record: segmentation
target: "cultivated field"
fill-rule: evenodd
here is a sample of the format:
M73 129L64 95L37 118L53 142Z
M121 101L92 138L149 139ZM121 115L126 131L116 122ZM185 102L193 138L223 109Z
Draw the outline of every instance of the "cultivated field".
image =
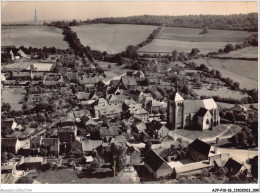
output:
M128 45L136 45L142 42L147 39L147 38L157 26L141 25L116 24L93 24L91 25L84 25L73 27L72 26L72 30L76 32L81 42L85 46L90 46L94 50L105 51L108 53L117 53L125 50Z
M209 29L207 34L200 34L202 31L202 29L194 28L189 28L171 27L167 27L159 34L158 39L178 40L180 41L201 42L242 42L248 38L252 33L246 31L242 31L222 30L217 30Z
M235 81L240 83L240 87L249 89L258 88L258 62L256 61L240 60L229 60L217 59L202 58L195 60L191 60L189 61L193 61L199 65L201 64L205 64L207 66L211 69L219 70L221 73L223 77L228 77Z
M254 47L250 46L252 47L248 47L241 49L237 50L224 54L216 56L219 58L224 57L240 58L255 59L259 58L258 57L258 47Z
M160 39L155 39L149 44L139 49L138 52L142 54L143 53L172 53L172 51L176 50L179 52L191 53L192 48L198 48L202 54L206 54L210 52L214 52L224 48L226 44L229 44L226 42L195 42L185 41ZM230 42L229 43L235 44L238 42Z
M192 48L198 48L202 54L206 54L210 52L214 52L224 48L226 44L230 43L235 45L237 43L242 42L248 38L252 33L245 31L218 30L213 30L209 29L209 32L205 34L200 34L202 31L202 29L190 28L166 27L157 37L157 39L153 40L150 44L138 50L140 54L145 53L159 53L161 54L170 53L175 50L179 52L183 52L190 53Z
M2 42L2 46L16 45L18 48L19 46L30 47L28 46L40 48L44 47L53 47L53 46L57 48L66 49L69 47L67 43L63 39L62 30L58 28L49 26L2 26L2 32L1 30L2 39L1 37Z
M11 109L14 110L21 110L22 104L20 102L23 98L26 93L25 89L21 87L19 88L2 88L2 97L1 95L2 104L5 103L9 103L11 105Z

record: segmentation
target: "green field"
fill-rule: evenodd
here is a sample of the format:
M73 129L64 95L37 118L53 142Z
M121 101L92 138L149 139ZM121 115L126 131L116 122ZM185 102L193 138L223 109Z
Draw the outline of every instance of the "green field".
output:
M196 28L190 28L170 27L165 27L158 37L158 39L178 40L179 41L200 42L242 42L248 38L252 33L246 31L242 31L222 30L217 30L209 29L207 34L200 34L202 31L202 29Z
M179 52L191 53L192 48L198 48L202 54L206 54L210 52L214 52L224 48L227 43L228 42L195 42L183 41L173 40L159 39L155 39L149 44L143 47L138 50L139 53L170 53L175 50ZM238 42L230 42L229 43L235 44Z
M242 42L248 38L252 33L245 31L220 30L215 30L209 29L209 32L205 34L200 34L203 29L189 28L169 27L165 27L162 31L157 37L157 39L153 40L151 43L140 49L137 51L141 54L146 53L159 53L161 54L170 53L175 50L179 52L183 52L190 53L192 48L198 48L202 54L206 54L210 52L214 52L224 48L228 43L234 44Z
M199 65L201 64L205 64L207 66L211 69L219 70L221 72L222 76L227 78L228 77L235 81L239 82L241 88L245 88L249 89L258 88L258 62L256 61L240 60L231 60L217 59L202 58L195 60L191 60L189 61L193 61Z
M1 36L2 46L6 46L13 45L19 47L19 46L30 47L28 46L40 48L45 47L54 47L62 49L66 49L69 47L67 43L63 39L62 30L58 28L49 26L2 26Z
M224 57L241 58L252 58L257 59L258 57L258 47L254 47L250 46L251 47L247 47L242 49L236 50L225 54L219 55L218 54L218 58Z
M2 88L1 99L2 104L5 103L9 103L11 105L11 109L14 110L21 110L22 104L20 102L23 98L26 93L25 89L21 87L16 87L18 88Z
M234 91L229 89L225 87L221 87L216 90L209 90L209 86L205 87L203 87L199 89L193 89L193 90L197 95L202 96L204 95L208 97L219 96L224 96L226 98L239 99L243 99L241 98L246 97L249 95L245 94L244 94L238 91Z
M105 51L108 53L117 53L125 50L128 45L136 45L146 40L147 38L157 26L141 25L116 24L93 24L91 25L84 25L73 27L72 26L72 30L76 32L81 42L85 46L90 46L94 50Z

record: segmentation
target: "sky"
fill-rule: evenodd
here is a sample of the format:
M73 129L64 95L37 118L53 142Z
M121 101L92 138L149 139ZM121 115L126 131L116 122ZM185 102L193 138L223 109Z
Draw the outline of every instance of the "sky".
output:
M34 1L30 2L2 2L1 13L2 22L10 22L33 21L33 17L36 9L37 11L38 20L69 20L76 19L81 20L92 19L102 17L121 17L146 14L151 15L192 15L203 14L224 15L245 13L258 12L258 6L257 1L253 2L238 1L212 2L195 2L176 2L163 1L159 2L155 1L150 2L146 1L140 2L136 1L128 2L80 2L81 1L73 2L68 1L50 2L37 2Z

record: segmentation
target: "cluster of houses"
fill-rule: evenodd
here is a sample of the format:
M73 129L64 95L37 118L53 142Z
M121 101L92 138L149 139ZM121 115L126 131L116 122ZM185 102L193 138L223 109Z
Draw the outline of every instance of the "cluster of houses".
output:
M139 90L140 83L146 79L145 74L141 71L128 72L118 80L111 80L108 85L102 81L102 77L92 71L82 73L76 70L69 70L61 74L52 72L55 64L27 63L16 63L3 66L2 70L5 74L2 82L4 86L16 85L24 81L34 82L49 90L67 90L76 89L69 94L75 102L75 108L64 117L56 122L49 128L36 131L25 137L6 137L1 140L1 151L19 155L19 161L15 162L15 167L7 161L1 171L10 171L10 168L20 170L40 169L45 166L50 158L54 159L63 158L76 153L85 158L87 164L97 161L101 163L114 161L111 155L111 145L122 146L126 151L126 165L143 165L151 176L155 178L184 175L190 172L197 172L207 168L227 166L233 168L228 155L218 153L216 148L198 139L189 145L184 157L186 161L176 155L176 151L182 151L181 147L174 149L163 149L164 140L170 140L168 135L169 130L191 128L202 130L211 129L220 124L219 111L214 99L209 99L188 101L183 99L176 88L176 93L173 98L157 101L151 94ZM13 119L1 120L1 130L7 130L11 132L20 128ZM35 105L41 101L37 94L28 99ZM170 85L162 82L150 79L151 84ZM160 111L164 116L154 114ZM147 147L150 142L152 147ZM48 129L49 134L45 135Z

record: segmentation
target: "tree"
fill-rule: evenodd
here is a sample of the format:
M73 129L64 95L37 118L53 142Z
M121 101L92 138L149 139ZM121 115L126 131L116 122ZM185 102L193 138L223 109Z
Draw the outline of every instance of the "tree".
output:
M204 85L203 84L199 79L197 82L196 80L196 86L200 88Z
M116 161L117 172L121 171L126 165L126 150L125 146L118 145L112 144L110 148L111 151L113 155L114 161Z
M258 156L255 156L252 160L251 158L249 163L251 164L251 172L252 176L256 179L258 179Z
M231 44L227 44L224 49L224 52L227 53L234 50L235 49L233 45Z
M201 34L205 34L208 33L208 27L209 26L205 25L202 30Z
M33 179L29 178L31 177L25 176L20 177L15 183L18 184L32 184L33 183Z
M247 138L248 144L251 146L254 144L255 140L254 136L250 134Z
M199 54L200 50L197 48L192 48L191 53L189 54L194 55Z
M109 62L108 67L109 71L111 68L111 64Z
M175 49L172 53L172 61L176 61L178 56L178 53Z
M135 59L139 56L138 55L136 51L136 47L131 45L127 46L125 53L126 55L126 57L130 58Z
M233 90L239 90L240 84L241 83L236 82L235 81L231 87Z
M8 112L11 110L11 107L9 103L3 103L1 109L3 110L1 111Z
M221 75L220 71L216 70L215 74L216 72L216 77L219 79L223 78L222 77L222 73Z
M233 113L233 112L230 111L226 113L224 117L226 119L232 122L233 124L235 121L235 117Z

